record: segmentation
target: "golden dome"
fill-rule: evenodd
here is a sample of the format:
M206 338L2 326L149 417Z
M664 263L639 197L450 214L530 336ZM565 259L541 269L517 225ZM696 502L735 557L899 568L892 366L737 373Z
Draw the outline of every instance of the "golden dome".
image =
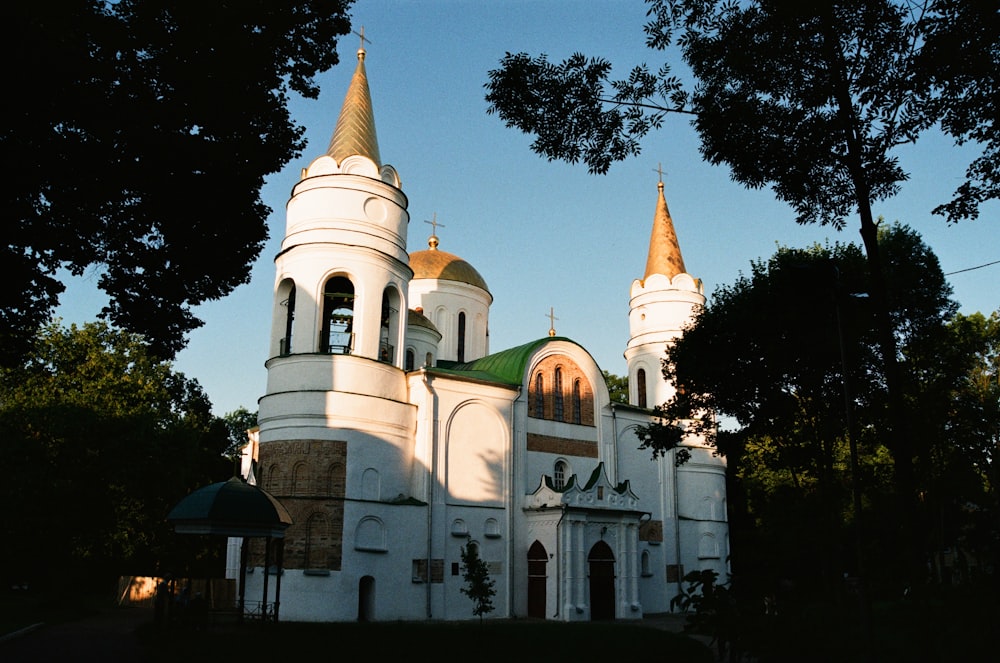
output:
M438 238L432 235L429 241L429 249L410 254L410 266L414 273L413 279L435 279L460 282L475 286L489 293L488 286L483 278L474 267L456 255L437 249Z

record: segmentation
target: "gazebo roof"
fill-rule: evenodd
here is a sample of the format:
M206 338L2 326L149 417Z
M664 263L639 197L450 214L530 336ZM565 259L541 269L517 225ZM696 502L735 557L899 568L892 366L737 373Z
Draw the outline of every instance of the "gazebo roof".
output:
M239 537L262 537L283 538L285 529L292 524L292 519L285 507L273 496L259 487L247 483L239 477L234 476L227 481L215 483L196 490L180 501L170 512L167 517L178 534L209 534Z

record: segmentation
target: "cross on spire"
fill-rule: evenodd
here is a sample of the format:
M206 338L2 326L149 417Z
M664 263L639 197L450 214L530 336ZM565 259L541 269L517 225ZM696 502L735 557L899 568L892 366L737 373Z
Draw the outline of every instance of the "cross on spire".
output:
M550 323L549 336L553 338L556 334L554 327L554 321L558 319L558 318L554 316L554 309L550 306L550 312L545 316L550 319Z
M424 222L432 225L432 234L436 234L436 230L437 226L444 227L446 226L436 221L436 211L433 215L432 220L424 220Z
M657 169L653 169L658 173L659 179L659 183L661 183L662 185L663 180L663 176L664 172L662 168L662 165L659 161Z
M363 24L360 29L360 33L356 31L352 31L352 34L359 36L360 40L360 50L365 50L365 42L372 44L371 40L365 37L365 32Z

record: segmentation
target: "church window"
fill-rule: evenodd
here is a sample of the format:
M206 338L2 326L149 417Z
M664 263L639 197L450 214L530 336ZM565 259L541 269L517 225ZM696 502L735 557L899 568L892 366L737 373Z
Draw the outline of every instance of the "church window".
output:
M433 356L431 352L427 352L425 356L425 366L429 367L433 365Z
M650 556L649 551L644 550L641 555L640 567L641 571L640 572L642 577L648 577L652 575L650 568Z
M405 357L405 370L410 371L414 370L415 364L415 354L413 349L407 349Z
M645 369L640 368L637 373L637 383L638 401L637 403L639 407L647 407L646 376Z
M319 351L324 353L339 354L350 354L353 348L353 325L355 293L353 284L347 277L337 276L328 280L324 288L324 294Z
M286 356L292 352L292 338L296 291L294 283L292 283L287 298L281 303L285 308L285 325L284 336L279 343L279 355Z
M458 316L458 337L457 360L460 364L465 362L466 327L466 315L464 312L460 312Z
M336 497L345 497L345 464L337 462L330 465L327 471L327 494Z
M557 421L564 421L564 405L562 389L562 370L560 366L555 369L553 390L554 404L553 418Z
M309 569L327 569L329 565L327 552L331 541L331 528L329 520L324 514L314 513L309 517L306 527L306 535L304 568Z
M539 418L544 418L544 400L543 377L540 371L535 377L534 392L534 417Z
M378 471L373 468L368 468L363 472L362 479L362 498L368 500L378 500L380 495L380 477Z
M582 414L581 410L582 406L581 393L581 381L578 379L573 382L572 408L573 424L580 424L582 421Z
M294 467L292 471L292 484L290 494L295 495L309 494L309 481L308 468L305 463L299 462Z
M699 559L715 559L720 557L718 544L713 534L707 533L700 538L698 546L698 555Z
M394 288L388 287L383 291L381 307L379 338L379 360L388 363L393 363L395 359L395 346L393 341L396 337L398 329L399 307L399 296Z
M562 490L565 486L568 470L568 464L562 460L557 460L554 466L553 475L553 487L557 490Z
M385 527L383 522L377 518L369 516L364 518L359 522L355 531L355 548L361 550L380 552L387 551L387 540Z
M280 493L280 472L279 465L275 463L269 466L265 474L264 480L265 490L272 493Z

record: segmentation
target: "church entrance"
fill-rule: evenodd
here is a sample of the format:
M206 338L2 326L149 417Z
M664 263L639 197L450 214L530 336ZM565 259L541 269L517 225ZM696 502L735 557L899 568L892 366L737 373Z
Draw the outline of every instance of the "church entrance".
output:
M366 575L361 578L359 582L358 603L358 615L357 620L360 622L368 622L373 621L373 615L375 579L371 576Z
M604 541L598 541L592 548L588 556L591 620L596 621L611 620L615 619L614 590L615 583L614 566L615 561L613 551Z
M528 550L528 617L545 618L546 602L546 592L547 574L546 569L548 558L546 550L542 544L536 540Z

